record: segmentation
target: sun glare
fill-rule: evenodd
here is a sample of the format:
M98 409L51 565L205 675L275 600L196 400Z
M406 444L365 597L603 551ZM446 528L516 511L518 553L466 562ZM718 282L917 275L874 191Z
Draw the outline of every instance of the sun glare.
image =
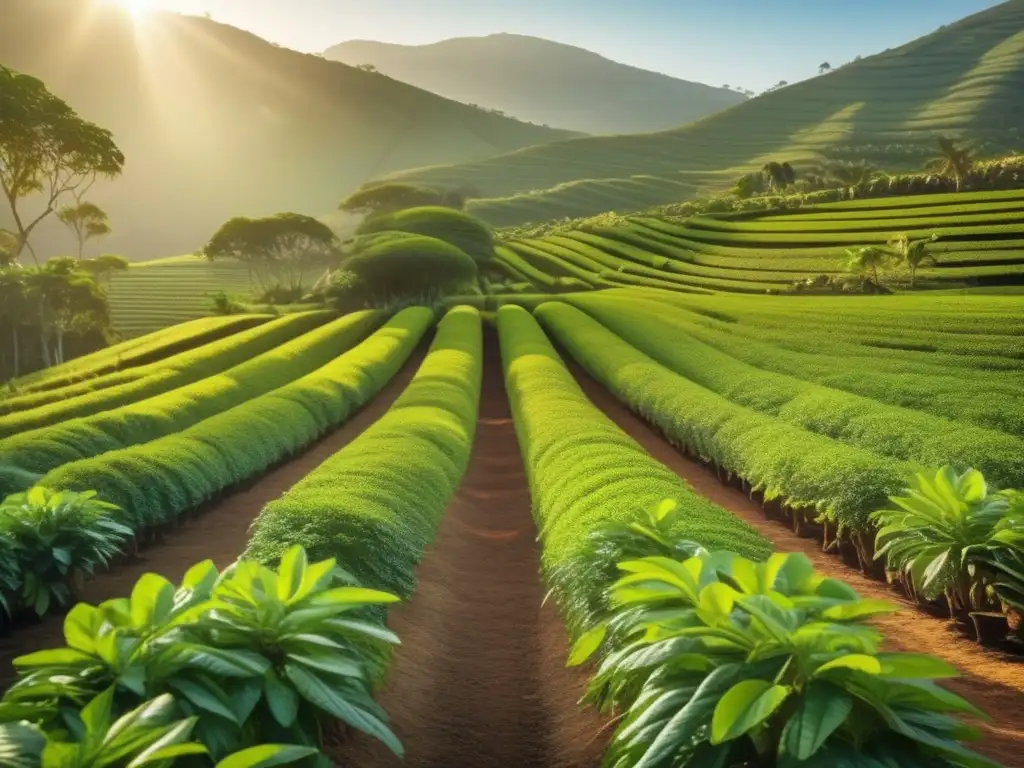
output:
M153 5L153 0L109 0L107 1L122 8L136 19L141 19L146 13L152 9Z

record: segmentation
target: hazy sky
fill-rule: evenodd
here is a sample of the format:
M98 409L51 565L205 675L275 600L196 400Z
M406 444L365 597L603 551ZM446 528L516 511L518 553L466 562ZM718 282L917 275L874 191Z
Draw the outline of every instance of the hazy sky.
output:
M188 13L210 12L215 19L246 29L287 47L314 53L352 38L411 44L431 42L450 37L507 32L539 36L588 48L612 59L692 80L761 90L783 78L792 82L813 74L823 60L835 65L898 45L972 13L999 3L988 0L243 0L150 0L151 4Z

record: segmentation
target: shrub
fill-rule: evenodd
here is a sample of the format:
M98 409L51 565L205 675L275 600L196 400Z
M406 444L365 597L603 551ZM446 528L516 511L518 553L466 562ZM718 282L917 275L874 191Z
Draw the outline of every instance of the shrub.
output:
M357 234L363 235L394 231L431 237L444 241L458 248L480 263L487 263L494 256L494 244L492 231L483 221L459 211L444 207L431 206L415 208L373 216L365 220L357 230Z
M379 305L395 300L437 297L456 292L468 283L476 283L477 267L473 259L458 248L435 238L402 233L388 232L360 239L353 254L344 261L327 294L340 301L360 300L364 305Z
M5 440L0 448L0 459L34 472L47 472L64 464L149 441L174 433L291 381L325 364L363 339L384 318L380 313L365 312L346 316L221 373L157 396L116 409L21 434Z
M461 210L465 203L465 196L457 192L432 190L428 188L396 183L378 185L361 189L347 197L340 205L341 210L363 214L388 213L421 206L443 206Z
M338 557L362 584L406 597L413 591L415 569L466 469L475 432L482 370L482 327L477 310L459 306L444 316L425 361L406 390L383 417L282 496L265 507L256 520L245 557L272 564L294 543L302 546L314 557Z
M399 370L433 322L433 312L425 308L410 308L400 313L362 343L308 375L161 438L59 467L49 474L46 482L63 488L91 488L123 508L136 529L168 521L235 484L258 475L339 424L372 399Z
M616 521L626 525L642 521L646 510L664 499L675 499L681 508L671 524L672 535L713 547L726 547L754 557L766 557L770 545L742 521L695 493L686 483L657 461L589 402L534 319L525 309L508 305L498 310L498 326L507 389L533 500L534 512L543 545L542 567L573 631L585 626L603 608L605 587L614 576L614 563L595 556L588 534Z

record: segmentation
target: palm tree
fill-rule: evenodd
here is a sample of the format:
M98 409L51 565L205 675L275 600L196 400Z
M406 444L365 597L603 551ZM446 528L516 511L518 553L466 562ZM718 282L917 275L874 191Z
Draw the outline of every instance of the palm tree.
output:
M883 268L892 261L893 255L890 250L877 246L867 246L859 248L847 249L846 254L848 259L847 270L852 273L865 275L871 273L875 285L880 287L879 268Z
M908 269L910 276L910 287L913 291L915 287L917 269L925 262L934 262L934 257L928 250L931 243L935 242L938 238L938 234L933 234L928 238L916 240L909 240L908 236L904 234L889 242L895 257Z
M938 137L938 151L935 157L929 162L928 167L935 170L939 175L954 178L957 192L961 191L963 179L970 171L973 165L973 159L968 149L960 147L955 140L944 137Z

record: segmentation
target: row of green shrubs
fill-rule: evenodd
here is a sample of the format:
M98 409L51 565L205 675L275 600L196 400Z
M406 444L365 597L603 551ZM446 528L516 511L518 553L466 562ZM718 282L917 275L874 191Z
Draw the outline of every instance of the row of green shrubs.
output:
M569 299L625 341L678 374L730 400L799 427L883 455L928 466L951 465L977 468L998 486L1012 485L1024 477L1024 441L1001 432L888 404L779 373L764 370L741 361L687 334L685 323L674 322L674 315L662 306L641 300L616 301L597 296L582 296Z
M336 557L363 585L408 597L414 588L414 571L466 469L475 434L482 376L482 327L479 312L468 306L451 309L440 322L434 341L417 374L386 414L348 445L291 488L287 494L264 508L255 522L246 557L266 563L275 562L289 546L301 545L314 557Z
M353 413L371 400L400 369L433 323L434 315L428 308L406 308L365 340L311 373L163 437L60 466L45 476L41 482L50 487L98 491L102 498L126 510L124 521L137 531L171 521L244 480L257 476L347 420ZM349 320L348 329L366 331L369 314Z
M111 373L156 362L261 324L272 318L268 315L250 314L222 317L205 317L179 324L102 349L96 352L38 372L8 383L10 396L0 402L0 414L36 406L26 404L34 401L24 396L61 389L86 380L95 383L98 378ZM54 400L43 400L36 403L49 402Z
M588 532L612 520L631 522L641 511L665 498L677 498L684 508L672 529L676 535L704 542L709 546L730 547L748 556L763 557L770 551L769 544L744 523L695 493L670 470L652 459L643 449L589 402L533 317L523 308L508 306L498 310L497 318L506 385L533 499L535 516L543 545L542 566L573 629L578 631L601 608L604 590L615 574L615 560L594 560L586 539Z
M170 435L255 397L271 391L322 366L363 339L384 320L383 314L371 310L342 317L223 372L159 395L112 410L26 432L6 439L0 447L0 462L41 474L70 463Z
M61 391L59 399L53 401L51 392L19 398L28 408L0 417L0 438L90 415L155 396L195 382L241 364L323 324L331 316L323 311L288 316L153 364L108 374L95 380L72 385Z
M899 490L909 472L908 465L784 422L735 403L671 371L627 343L578 308L555 302L542 305L535 311L542 324L587 371L642 417L656 425L672 442L748 481L754 489L763 491L766 501L782 497L793 507L816 509L843 530L866 534L871 513L885 504L890 495Z

